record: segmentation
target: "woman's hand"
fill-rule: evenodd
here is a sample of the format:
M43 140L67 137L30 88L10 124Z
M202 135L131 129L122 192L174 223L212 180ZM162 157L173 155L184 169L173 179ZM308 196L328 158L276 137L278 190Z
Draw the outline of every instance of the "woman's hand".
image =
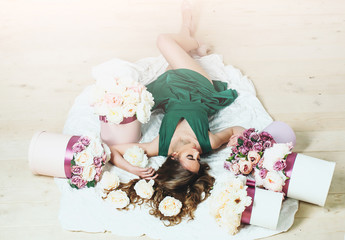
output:
M155 179L158 175L152 167L148 168L143 168L135 166L133 166L130 172L140 177L141 178L148 180Z

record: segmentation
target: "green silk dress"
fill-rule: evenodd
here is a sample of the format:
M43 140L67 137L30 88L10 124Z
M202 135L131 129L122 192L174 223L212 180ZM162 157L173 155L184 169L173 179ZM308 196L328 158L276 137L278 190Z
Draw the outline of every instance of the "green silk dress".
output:
M165 112L159 131L159 155L167 156L171 140L179 120L184 117L194 132L202 149L202 153L207 153L212 150L208 134L209 130L209 123L208 118L214 114L219 110L231 104L238 96L236 90L231 89L227 89L227 83L219 81L213 80L213 86L207 78L195 71L187 69L177 69L173 70L169 70L159 76L157 80L147 85L147 90L152 93L155 103L153 109L162 108Z

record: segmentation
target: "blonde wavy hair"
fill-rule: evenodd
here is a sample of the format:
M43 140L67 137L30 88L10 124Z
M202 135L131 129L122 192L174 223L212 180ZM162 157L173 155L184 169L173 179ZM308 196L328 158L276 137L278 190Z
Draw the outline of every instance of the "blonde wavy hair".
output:
M121 184L120 189L126 192L130 199L131 205L141 205L145 203L151 207L150 214L162 220L166 226L171 226L179 224L184 217L188 216L189 220L194 219L194 212L196 209L198 204L207 199L213 186L215 179L208 174L209 166L207 163L200 163L200 168L198 173L194 173L182 167L178 159L174 158L170 155L161 167L157 171L158 176L155 180L154 189L154 193L151 199L144 199L138 196L134 188L135 184L141 179L136 179L132 180L126 184ZM182 202L182 209L178 215L170 217L164 216L159 210L159 203L167 196L171 196Z

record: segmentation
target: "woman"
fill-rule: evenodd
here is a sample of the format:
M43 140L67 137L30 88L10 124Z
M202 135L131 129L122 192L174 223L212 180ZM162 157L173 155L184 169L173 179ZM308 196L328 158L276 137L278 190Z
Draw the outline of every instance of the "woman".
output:
M176 34L163 34L158 37L157 42L158 48L169 64L168 70L155 81L149 84L147 88L153 95L155 102L154 109L162 108L165 112L158 136L152 142L116 145L111 147L113 164L144 179L155 179L155 193L149 201L152 207L151 214L163 220L168 220L171 225L178 224L184 216L194 217L193 213L199 203L207 198L214 182L214 178L207 173L209 166L205 163L200 163L200 155L218 148L229 141L230 137L241 134L245 130L241 127L231 127L214 134L209 131L208 117L214 114L220 109L232 103L237 96L237 91L226 88L226 83L211 80L207 73L190 55L192 50L200 55L205 54L205 48L199 46L198 42L194 37L194 25L190 5L184 1L182 5L182 24L180 32ZM149 157L160 155L168 156L166 162L156 171L152 168L142 168L133 166L122 158L127 149L134 145L141 147ZM164 216L158 209L159 202L166 196L172 196L181 201L183 206L181 211L177 216L169 217ZM139 180L133 180L121 188L129 195L132 203L141 203L145 200L139 198L135 193L133 185Z

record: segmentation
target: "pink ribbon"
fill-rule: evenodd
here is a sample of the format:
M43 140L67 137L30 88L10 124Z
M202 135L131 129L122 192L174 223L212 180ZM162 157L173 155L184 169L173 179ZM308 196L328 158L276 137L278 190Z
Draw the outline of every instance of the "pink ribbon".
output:
M255 193L255 181L250 179L247 179L246 185L248 186L247 191L247 195L251 197L252 198L252 202L249 206L245 208L244 212L242 213L241 222L245 224L250 224L251 215L254 201Z
M136 116L134 116L132 117L124 118L123 121L118 124L125 124L135 121L137 119ZM107 116L99 116L99 120L104 122L107 123L108 123L108 121L106 117Z
M285 186L284 184L282 191L287 195L290 179L292 174L293 168L297 155L297 153L292 153L287 156L286 163L285 173L288 178L285 182Z
M71 178L72 173L71 170L71 162L73 158L73 155L74 153L72 148L75 143L79 140L80 136L72 136L69 141L66 148L65 158L64 162L64 166L65 174L67 178Z

